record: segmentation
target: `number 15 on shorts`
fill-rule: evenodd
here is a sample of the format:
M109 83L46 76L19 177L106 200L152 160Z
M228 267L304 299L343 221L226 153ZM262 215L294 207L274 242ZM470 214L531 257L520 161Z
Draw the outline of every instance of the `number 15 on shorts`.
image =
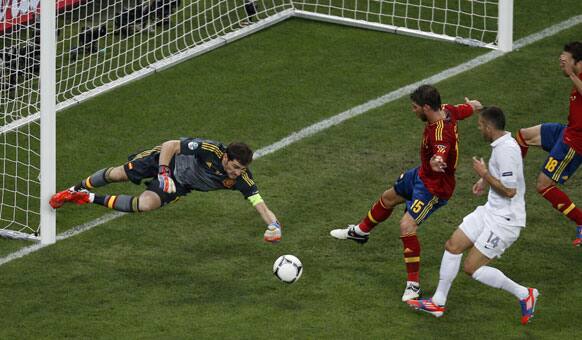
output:
M417 214L421 211L425 204L424 202L417 199L416 199L411 206L411 210L416 214Z

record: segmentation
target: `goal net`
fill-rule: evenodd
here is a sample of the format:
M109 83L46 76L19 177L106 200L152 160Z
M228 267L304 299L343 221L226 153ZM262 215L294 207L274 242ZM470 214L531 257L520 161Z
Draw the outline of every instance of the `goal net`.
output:
M43 4L54 4L51 17L54 21L54 42L51 49L40 48L50 34L41 34L42 13L46 13L39 0L0 0L0 139L0 236L36 239L43 236L41 225L55 222L41 222L43 205L48 204L40 189L46 188L45 181L54 178L54 168L41 169L41 147L54 144L54 132L41 138L41 84L50 88L49 95L55 104L49 111L61 110L103 92L236 40L294 16L393 32L419 35L489 47L500 48L500 4L510 0L416 0L140 0L42 0ZM55 112L42 112L46 117L45 122L55 122Z
M510 44L511 34L506 26L511 25L512 9L512 1L496 0L295 0L296 15L307 18L396 33L420 36L476 46L507 50L511 50Z
M39 94L40 42L39 27L33 23L22 26L18 24L19 14L21 7L7 7L12 4L3 1L3 6L0 10L0 67L0 107L2 114L0 124L0 227L8 230L25 231L25 235L37 232L40 219L39 205L40 185L40 128L39 121L31 117L40 110Z

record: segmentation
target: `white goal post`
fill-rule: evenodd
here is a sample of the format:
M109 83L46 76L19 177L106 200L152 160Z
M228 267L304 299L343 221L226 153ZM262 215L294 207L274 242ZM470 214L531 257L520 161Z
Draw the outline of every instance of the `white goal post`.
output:
M10 0L0 0L0 151L0 236L40 241L47 245L56 241L55 212L47 204L56 187L56 112L92 97L234 41L290 18L296 17L323 21L363 28L435 39L510 52L513 42L513 0L41 0Z

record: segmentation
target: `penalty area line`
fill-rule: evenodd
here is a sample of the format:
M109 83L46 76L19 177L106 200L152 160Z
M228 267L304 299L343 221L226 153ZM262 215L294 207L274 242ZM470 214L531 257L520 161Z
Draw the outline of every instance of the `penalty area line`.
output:
M408 94L422 84L435 84L448 79L494 60L506 54L500 51L494 50L463 63L411 84L402 87L396 90L345 111L295 132L280 140L255 152L254 159L260 158L284 148L290 145L355 117L399 99ZM568 19L514 42L514 50L525 47L536 42L582 23L582 14ZM56 236L57 241L61 241L116 219L126 214L122 212L114 212L77 226ZM35 252L47 246L40 243L23 248L4 257L0 258L0 266L7 263Z

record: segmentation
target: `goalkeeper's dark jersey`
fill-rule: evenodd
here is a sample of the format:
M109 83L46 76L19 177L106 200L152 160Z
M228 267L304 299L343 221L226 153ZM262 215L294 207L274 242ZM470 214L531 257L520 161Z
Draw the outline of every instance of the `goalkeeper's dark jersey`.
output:
M221 159L225 152L226 148L222 143L198 138L181 138L180 143L180 152L174 156L174 167L173 171L174 177L179 183L190 190L203 191L209 191L223 189L239 190L246 198L258 193L258 188L253 180L251 172L247 169L243 170L241 175L236 179L230 179L227 175L222 165Z

